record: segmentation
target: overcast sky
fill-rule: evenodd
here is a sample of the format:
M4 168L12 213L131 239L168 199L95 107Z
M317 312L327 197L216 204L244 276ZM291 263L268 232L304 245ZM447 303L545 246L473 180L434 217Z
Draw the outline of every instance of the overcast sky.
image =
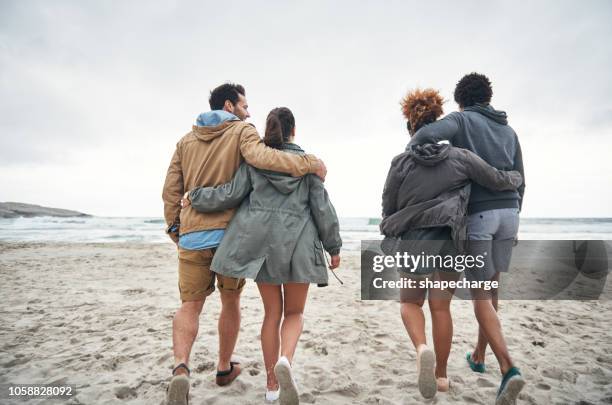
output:
M446 114L457 108L451 97L455 84L462 75L475 70L489 75L494 85L493 107L508 111L509 121L521 139L525 161L527 185L523 216L612 216L612 76L612 1L470 1L466 2L350 1L305 2L277 1L222 2L156 1L0 1L0 201L17 201L78 210L98 215L162 216L161 188L176 142L188 131L198 113L208 110L208 91L226 80L245 85L253 122L261 132L269 109L279 106L291 107L296 117L297 144L325 160L329 173L326 185L340 216L379 216L381 191L392 157L403 151L408 139L398 102L407 90L417 86L438 88L446 99Z

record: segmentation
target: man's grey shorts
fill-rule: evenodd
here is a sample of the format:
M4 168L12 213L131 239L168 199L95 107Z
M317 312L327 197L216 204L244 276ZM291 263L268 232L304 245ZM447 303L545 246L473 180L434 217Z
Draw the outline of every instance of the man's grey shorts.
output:
M479 212L468 216L467 221L468 247L468 253L475 256L484 254L484 268L466 271L466 279L471 280L479 280L483 281L492 279L497 272L507 272L510 264L514 242L518 234L519 222L519 208L505 208Z

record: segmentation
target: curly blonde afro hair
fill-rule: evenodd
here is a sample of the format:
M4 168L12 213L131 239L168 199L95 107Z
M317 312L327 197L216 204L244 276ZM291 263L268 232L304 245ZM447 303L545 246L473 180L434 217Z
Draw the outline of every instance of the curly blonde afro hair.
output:
M409 91L400 103L404 117L408 120L409 127L413 133L421 127L434 121L443 114L443 106L444 100L437 90L429 88L423 90L417 89Z

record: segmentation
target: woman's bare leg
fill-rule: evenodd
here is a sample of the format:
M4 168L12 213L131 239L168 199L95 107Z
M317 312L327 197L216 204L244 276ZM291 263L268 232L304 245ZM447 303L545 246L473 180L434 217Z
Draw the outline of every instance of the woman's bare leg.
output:
M435 374L437 378L447 378L447 363L451 348L453 333L453 324L450 309L450 305L454 291L448 289L444 290L432 289L429 296L429 304L432 320L432 331L434 346L436 357L436 369ZM455 273L445 273L437 272L435 276L435 280L444 280L449 281L458 279L459 275Z
M435 394L437 390L435 375L435 355L433 351L427 347L426 343L425 324L425 319L422 308L426 296L427 290L416 286L413 288L403 288L400 292L400 309L402 320L410 338L416 350L417 383L420 393L426 398L432 398ZM415 275L409 278L414 279L418 282L426 278Z
M416 288L405 288L400 291L400 311L402 320L410 338L415 348L418 352L419 346L426 344L425 325L425 319L422 308L425 298L427 289ZM417 282L421 278L416 278Z
M283 308L283 303L281 286L277 285L262 283L257 283L258 288L263 302L265 314L261 329L261 343L267 377L267 388L275 391L278 387L278 383L274 371L274 367L279 358L280 340L280 336L279 332Z
M283 293L284 315L281 327L281 355L286 357L291 364L297 344L303 328L303 314L308 292L309 283L289 283L283 285Z

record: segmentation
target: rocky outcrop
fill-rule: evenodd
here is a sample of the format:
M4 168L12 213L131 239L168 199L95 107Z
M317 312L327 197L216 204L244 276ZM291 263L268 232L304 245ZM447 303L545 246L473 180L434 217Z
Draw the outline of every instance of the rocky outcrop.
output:
M70 210L46 207L31 204L12 202L0 202L0 218L32 217L46 216L59 217L90 217L90 215L75 211Z

